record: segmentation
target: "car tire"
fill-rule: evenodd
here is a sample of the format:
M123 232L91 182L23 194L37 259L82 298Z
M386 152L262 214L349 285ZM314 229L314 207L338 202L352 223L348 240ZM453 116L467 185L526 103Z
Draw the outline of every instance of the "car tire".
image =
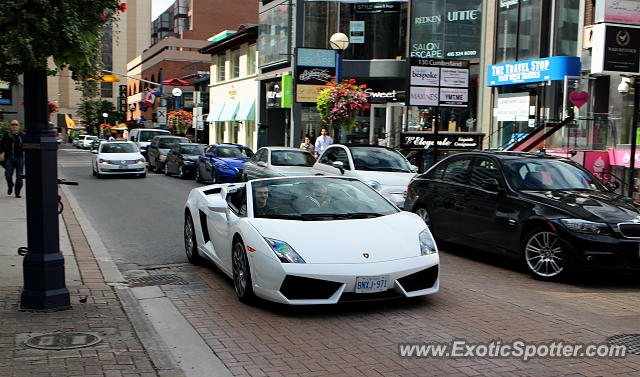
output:
M555 281L567 275L567 259L560 238L553 230L543 227L539 227L530 231L523 240L521 253L524 264L528 272L537 279L548 281Z
M430 230L433 230L433 227L431 219L431 215L430 215L428 210L423 206L418 206L413 209L413 212L419 216L425 223Z
M216 173L214 169L211 173L211 178L210 182L211 184L215 184L217 183L216 174Z
M184 231L185 250L188 261L192 264L198 264L201 262L201 258L198 252L196 235L195 230L194 224L190 213L185 214Z
M98 180L99 179L103 178L103 175L99 173L101 172L97 171L96 170L95 176Z
M185 176L183 165L179 165L178 172L178 176L180 179L184 179L186 178L186 174Z
M240 301L244 303L251 303L255 298L255 296L252 285L251 272L245 248L243 243L240 239L233 243L232 258L232 265L234 290Z
M164 170L164 175L167 176L171 176L171 172L170 174L168 167L168 164L165 163Z
M195 180L198 183L203 183L205 182L203 178L202 178L200 174L199 169L200 168L196 167Z
M140 178L145 178L146 177L146 173L142 173L137 176Z

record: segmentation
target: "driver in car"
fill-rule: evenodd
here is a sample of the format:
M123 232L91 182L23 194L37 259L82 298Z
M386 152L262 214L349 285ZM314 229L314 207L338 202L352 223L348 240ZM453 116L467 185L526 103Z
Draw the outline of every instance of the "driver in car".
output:
M269 197L269 190L268 186L260 186L255 189L255 205L254 212L256 216L261 216L268 215L273 213L273 209L269 205L268 201Z
M331 207L332 201L328 193L328 189L327 185L317 182L310 182L311 185L310 190L311 194L307 197L319 208L326 208Z

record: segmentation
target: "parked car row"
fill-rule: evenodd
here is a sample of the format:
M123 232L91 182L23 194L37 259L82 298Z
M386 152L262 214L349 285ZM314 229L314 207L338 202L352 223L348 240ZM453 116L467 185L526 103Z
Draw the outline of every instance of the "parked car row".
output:
M72 146L74 146L81 149L87 149L91 148L93 143L98 140L98 136L86 135L78 135L72 142Z

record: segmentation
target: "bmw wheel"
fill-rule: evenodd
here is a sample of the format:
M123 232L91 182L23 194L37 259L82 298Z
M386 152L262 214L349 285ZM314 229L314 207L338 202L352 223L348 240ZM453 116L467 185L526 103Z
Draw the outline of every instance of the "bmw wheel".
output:
M422 206L420 206L414 209L414 213L415 213L422 218L422 219L429 228L430 229L432 228L432 224L431 221L430 216L427 209Z
M165 163L164 170L164 175L169 176L172 174L170 173L168 168L168 164Z
M188 261L193 264L198 264L201 259L198 252L197 247L197 243L195 234L195 230L192 218L190 214L186 214L185 219L184 228L184 232L185 250Z
M530 232L524 240L523 249L523 255L527 268L532 275L543 280L554 280L565 274L566 266L565 254L560 239L555 232L545 228L537 228Z
M255 297L252 286L250 267L243 242L239 240L234 243L232 258L233 280L236 293L241 302L247 303L251 302Z
M179 165L178 173L178 177L181 179L185 179L185 175L183 165Z

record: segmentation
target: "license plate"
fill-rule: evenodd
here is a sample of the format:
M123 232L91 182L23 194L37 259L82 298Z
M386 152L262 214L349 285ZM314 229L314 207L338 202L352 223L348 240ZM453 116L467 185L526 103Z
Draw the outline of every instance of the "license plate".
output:
M371 293L385 291L388 289L388 276L378 276L376 277L357 277L356 280L355 293Z
M130 167L127 165L119 165L119 169L127 169Z

